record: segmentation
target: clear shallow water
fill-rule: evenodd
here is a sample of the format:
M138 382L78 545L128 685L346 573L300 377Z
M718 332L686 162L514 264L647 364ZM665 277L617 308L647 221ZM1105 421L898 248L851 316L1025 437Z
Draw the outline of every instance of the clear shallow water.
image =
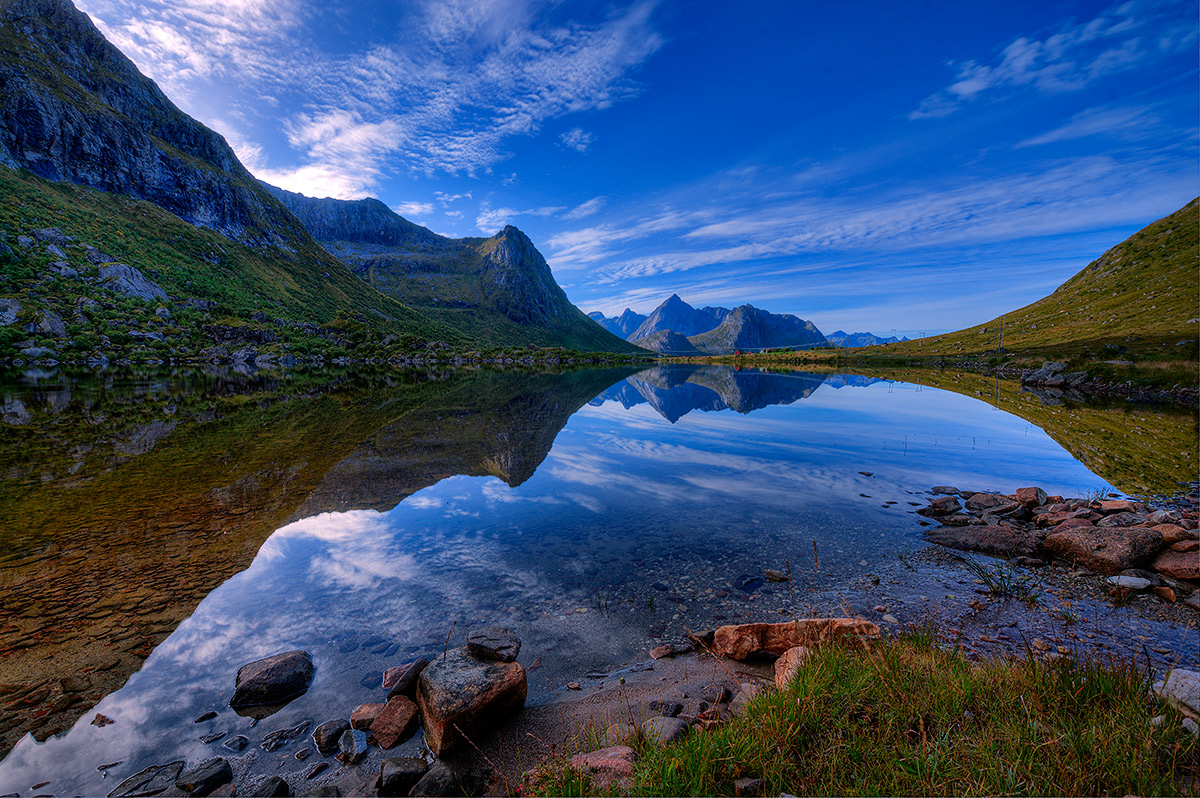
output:
M802 609L808 592L838 586L922 544L916 507L933 484L1009 492L1029 483L1069 496L1106 485L1037 427L975 399L946 391L858 377L740 372L718 367L654 369L631 376L481 376L429 382L437 396L420 411L421 393L388 394L395 386L365 381L305 427L300 402L256 433L261 448L275 429L311 437L348 414L372 422L346 427L321 448L333 455L323 460L308 452L289 463L289 446L270 448L254 484L208 485L205 494L237 494L252 509L273 500L278 512L249 515L269 525L270 517L292 515L261 542L246 540L252 560L205 595L120 689L106 696L65 734L39 742L26 735L0 764L0 792L21 791L51 779L44 791L106 793L126 776L154 763L234 754L199 737L217 731L245 734L252 743L243 756L263 757L286 774L312 765L283 757L304 744L267 755L257 747L266 733L307 719L319 724L384 695L377 685L383 668L463 642L471 625L500 622L521 634L532 702L546 699L570 681L631 663L658 641L755 615L757 597L782 591ZM226 707L238 665L293 647L313 653L317 678L307 694L255 726ZM762 569L791 567L793 587L760 583ZM146 448L165 456L188 429L183 424ZM127 458L88 477L137 473L138 455ZM189 541L238 533L228 524L183 535ZM14 388L5 404L20 400L36 422L32 393ZM235 447L216 420L213 445ZM88 724L96 711L117 721L103 729ZM17 564L6 581L34 578ZM211 708L219 717L199 725L191 720ZM92 567L104 565L105 547L91 552ZM96 767L120 760L106 779ZM240 417L225 406L227 426Z

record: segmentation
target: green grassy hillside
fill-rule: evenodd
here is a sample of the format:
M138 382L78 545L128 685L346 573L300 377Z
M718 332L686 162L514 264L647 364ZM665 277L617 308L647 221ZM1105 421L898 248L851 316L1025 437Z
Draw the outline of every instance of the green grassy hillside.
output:
M1168 216L1153 223L1111 249L1043 299L985 323L958 332L874 348L873 353L893 355L972 355L996 352L1001 324L1003 328L1003 347L1007 352L1056 358L1116 356L1127 352L1147 357L1196 359L1200 324L1200 268L1198 238L1200 198Z
M151 203L72 184L47 181L28 172L0 169L0 298L11 297L22 305L18 322L0 329L0 359L14 355L13 344L31 341L69 359L101 350L109 357L193 356L216 342L200 329L213 323L276 339L269 348L302 356L319 350L332 355L351 348L357 357L372 354L389 335L392 348L436 339L455 345L470 343L469 338L369 287L307 236L290 253L273 247L248 247L211 230L194 226ZM83 246L94 246L116 261L135 267L172 297L199 298L217 303L208 311L178 300L145 301L109 292L98 281L98 268L85 257ZM22 248L17 237L54 226L76 241L62 248L77 276L63 277L49 265L59 260L40 241ZM66 336L27 332L23 325L49 310L66 322ZM165 340L147 339L133 333L160 333ZM316 334L299 326L303 322L323 328ZM254 321L251 316L261 310L267 321ZM164 306L166 319L155 311Z

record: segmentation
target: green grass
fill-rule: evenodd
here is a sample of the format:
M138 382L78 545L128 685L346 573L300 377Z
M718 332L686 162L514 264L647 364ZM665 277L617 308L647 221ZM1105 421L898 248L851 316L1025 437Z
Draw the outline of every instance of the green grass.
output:
M763 694L749 702L747 713L710 732L694 731L681 741L663 748L643 746L636 766L632 795L733 795L736 778L764 778L767 795L1117 795L1179 794L1183 780L1197 773L1197 739L1180 727L1181 715L1150 696L1146 674L1129 665L1091 662L1003 660L975 663L939 648L931 629L917 629L893 642L883 641L860 648L829 647L814 652L788 690ZM545 766L534 786L534 795L594 795L590 781L564 767ZM1160 713L1167 719L1155 728L1149 720Z

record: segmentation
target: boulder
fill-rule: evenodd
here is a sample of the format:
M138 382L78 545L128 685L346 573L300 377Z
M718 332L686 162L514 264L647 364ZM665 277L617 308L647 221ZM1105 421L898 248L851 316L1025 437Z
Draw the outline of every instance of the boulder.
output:
M375 719L385 707L385 703L369 703L360 705L353 710L351 714L350 721L351 728L366 731L370 730Z
M1138 591L1150 588L1152 585L1151 581L1140 577L1125 575L1117 575L1119 576L1108 577L1105 581L1109 584L1121 589L1129 591Z
M521 640L515 633L508 629L500 626L488 626L473 629L468 632L467 647L471 654L483 659L494 660L502 662L515 662L521 647Z
M660 745L666 745L684 737L690 729L689 724L683 719L661 716L647 719L642 725L641 729L643 738L650 743Z
M590 775L592 788L603 793L624 792L632 786L633 766L637 759L636 753L630 746L619 745L572 756L568 764L574 769Z
M182 772L174 784L177 788L193 796L206 796L218 788L233 781L233 773L229 763L225 758L217 757L205 761L196 767Z
M230 706L235 708L273 705L285 703L305 693L311 684L315 670L309 652L297 650L278 654L249 663L241 667L237 672L235 693L230 701Z
M1186 716L1195 719L1200 719L1200 672L1176 668L1168 672L1166 678L1155 683L1154 690L1159 696L1177 708Z
M1010 499L1005 496L997 494L977 493L967 499L966 505L968 509L977 511L987 509L1005 504L1010 503Z
M720 656L741 660L758 655L780 655L789 649L799 646L815 647L843 639L858 637L875 637L879 635L879 626L868 621L844 618L806 619L773 624L758 623L718 627L714 635L713 650Z
M953 495L957 496L959 494L959 490L952 486L936 486L932 488L932 493L940 495Z
M415 698L423 718L426 741L436 756L460 743L463 734L498 721L524 706L527 689L525 668L518 663L476 660L466 649L455 649L438 658L420 673Z
M464 783L471 780L465 778L442 761L437 761L432 764L427 772L410 791L408 795L419 798L438 796L466 796L472 791L468 789L471 785Z
M919 514L934 517L953 514L961 510L963 507L956 496L941 496L930 501L930 506L918 511Z
M1065 370L1066 365L1062 363L1050 361L1045 361L1039 369L1033 372L1023 375L1021 379L1024 384L1045 384L1053 377L1060 375Z
M166 292L155 283L149 280L137 269L129 265L118 263L113 263L99 267L99 274L103 287L111 291L143 300L165 300L167 296Z
M384 760L381 765L378 787L378 795L383 797L392 796L407 796L412 789L421 779L425 775L429 768L423 760L413 757L397 757Z
M405 696L397 696L390 699L380 712L375 716L370 728L371 735L380 748L390 749L412 737L416 732L418 725L418 709L414 702Z
M22 305L17 298L0 298L0 326L8 326L15 323L22 309Z
M1096 526L1101 527L1126 527L1138 525L1145 521L1145 517L1139 514L1131 512L1119 512L1114 514L1108 515L1096 522Z
M1107 514L1113 514L1122 512L1135 513L1144 512L1145 506L1141 503L1128 500L1106 500L1099 502L1098 508L1100 512Z
M322 723L313 731L313 740L319 752L327 756L334 753L337 749L339 740L342 734L352 727L346 719L337 719Z
M364 732L352 728L344 732L339 739L337 759L347 765L354 765L361 761L368 754L368 740Z
M784 690L793 680L810 653L808 648L799 646L787 649L774 664L774 678L777 689Z
M942 527L928 531L922 536L928 541L951 548L964 551L975 551L1010 557L1021 556L1034 556L1041 542L1042 534L1007 524L994 524L978 526Z
M1160 509L1150 513L1147 520L1153 524L1177 524L1183 517L1177 512L1172 510Z
M155 796L172 787L185 765L182 760L161 765L150 766L124 780L108 794L108 798L137 798L141 796Z
M1043 548L1060 560L1072 561L1102 575L1114 575L1124 570L1141 566L1152 558L1162 546L1162 535L1154 529L1143 527L1097 527L1093 528L1074 528L1050 532L1043 542Z
M1164 544L1169 545L1192 538L1191 532L1178 525L1170 523L1162 523L1152 527L1161 533L1163 537Z
M425 658L418 658L417 660L399 666L388 668L385 672L383 678L383 688L389 690L388 699L402 695L410 698L414 696L417 682L420 672L429 664L429 660Z
M1039 487L1024 487L1018 489L1015 494L1015 500L1022 505L1031 509L1045 504L1047 500L1047 494Z
M1169 546L1170 550L1177 552L1193 552L1200 551L1200 540L1190 539L1176 541Z
M1192 580L1200 580L1200 554L1194 551L1188 552L1182 552L1168 549L1157 556L1150 567L1156 572L1175 579Z

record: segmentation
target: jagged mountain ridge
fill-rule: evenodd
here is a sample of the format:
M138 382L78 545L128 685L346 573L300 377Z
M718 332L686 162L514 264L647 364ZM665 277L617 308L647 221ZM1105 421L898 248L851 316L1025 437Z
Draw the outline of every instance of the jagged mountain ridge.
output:
M626 308L619 316L610 318L605 316L602 312L598 311L589 312L587 315L611 333L629 341L629 336L647 319L645 315L634 312L630 308Z
M455 327L502 344L533 343L602 351L633 352L637 349L615 337L573 305L554 278L544 258L524 232L511 225L489 238L447 238L406 220L376 199L350 201L327 198L313 198L262 184L287 207L327 250L348 265L358 276L382 292Z
M632 341L649 337L655 333L664 330L670 330L686 337L706 332L718 326L730 311L722 307L706 307L697 309L683 300L674 293L650 313L637 329L627 336L627 340Z
M773 314L746 304L732 310L715 329L697 335L689 336L689 341L700 351L710 354L726 354L739 350L755 350L780 347L807 347L827 345L825 337L813 323L789 314Z

